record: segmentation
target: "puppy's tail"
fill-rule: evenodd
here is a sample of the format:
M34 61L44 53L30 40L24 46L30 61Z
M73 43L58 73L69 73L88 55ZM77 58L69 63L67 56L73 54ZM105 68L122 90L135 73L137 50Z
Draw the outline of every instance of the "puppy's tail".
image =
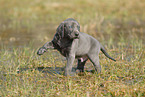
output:
M104 54L105 56L114 61L117 61L109 55L106 51L104 47L101 45L101 50Z

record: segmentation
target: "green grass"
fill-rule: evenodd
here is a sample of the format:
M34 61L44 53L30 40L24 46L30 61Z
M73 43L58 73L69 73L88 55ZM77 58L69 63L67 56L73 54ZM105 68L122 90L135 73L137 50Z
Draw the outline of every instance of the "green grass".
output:
M127 97L145 97L145 39L145 18L144 20L145 15L144 11L145 5L145 1L141 0L131 0L133 1L125 0L110 0L112 1L104 0L75 0L71 1L65 0L22 0L24 1L16 0L0 0L0 43L0 96L4 97L7 96L12 96L16 97L23 96L30 96L35 97L39 96L60 97L66 97L64 96L73 97L75 96L80 97L101 97L99 96L115 97L113 96L120 97L124 96ZM63 76L63 68L66 64L66 60L59 53L54 50L50 50L42 56L37 56L36 53L37 49L44 43L49 40L51 40L59 23L70 17L72 17L79 21L81 27L81 31L89 34L93 36L101 42L106 48L108 53L118 61L114 62L105 57L101 52L100 55L100 63L102 67L102 71L101 74L97 74L93 73L94 68L89 60L85 67L85 72L82 76L77 75L73 77L67 77ZM74 63L73 67L76 67L76 63ZM28 42L32 42L29 45Z

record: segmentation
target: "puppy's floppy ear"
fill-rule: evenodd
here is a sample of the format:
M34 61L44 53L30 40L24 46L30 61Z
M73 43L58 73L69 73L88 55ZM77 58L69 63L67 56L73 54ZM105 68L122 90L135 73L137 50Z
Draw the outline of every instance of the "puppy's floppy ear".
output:
M58 26L57 31L57 33L62 37L64 37L64 23L62 23Z

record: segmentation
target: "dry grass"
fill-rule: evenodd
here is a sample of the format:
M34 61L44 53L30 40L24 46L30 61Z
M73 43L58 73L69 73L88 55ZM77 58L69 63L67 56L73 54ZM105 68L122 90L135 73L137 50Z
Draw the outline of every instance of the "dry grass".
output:
M139 47L131 43L128 48L125 47L129 45L123 44L112 49L108 48L110 54L118 60L115 62L108 60L101 52L100 57L100 63L102 67L102 73L99 75L87 70L94 70L94 69L90 62L87 62L85 69L86 70L85 75L79 76L77 75L73 77L65 77L62 75L63 71L60 67L64 67L65 63L62 58L62 56L57 53L50 51L43 56L39 57L36 55L36 51L31 48L31 46L23 48L14 48L10 51L5 49L6 50L1 50L1 57L0 61L2 65L0 66L1 70L1 96L136 96L141 97L145 96L145 74L144 57L145 59L144 52L144 48L145 46L141 46L141 42ZM59 68L56 72L55 68ZM76 65L73 66L76 67Z

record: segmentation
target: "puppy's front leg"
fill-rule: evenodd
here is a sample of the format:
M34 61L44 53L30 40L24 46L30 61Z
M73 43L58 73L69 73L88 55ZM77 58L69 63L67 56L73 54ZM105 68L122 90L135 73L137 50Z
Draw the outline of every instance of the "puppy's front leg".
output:
M72 66L75 59L75 56L73 55L69 55L67 58L67 63L65 69L64 75L67 76L71 76Z
M39 49L37 52L38 55L41 55L47 51L47 49L54 49L53 43L51 42L47 42L40 48Z

